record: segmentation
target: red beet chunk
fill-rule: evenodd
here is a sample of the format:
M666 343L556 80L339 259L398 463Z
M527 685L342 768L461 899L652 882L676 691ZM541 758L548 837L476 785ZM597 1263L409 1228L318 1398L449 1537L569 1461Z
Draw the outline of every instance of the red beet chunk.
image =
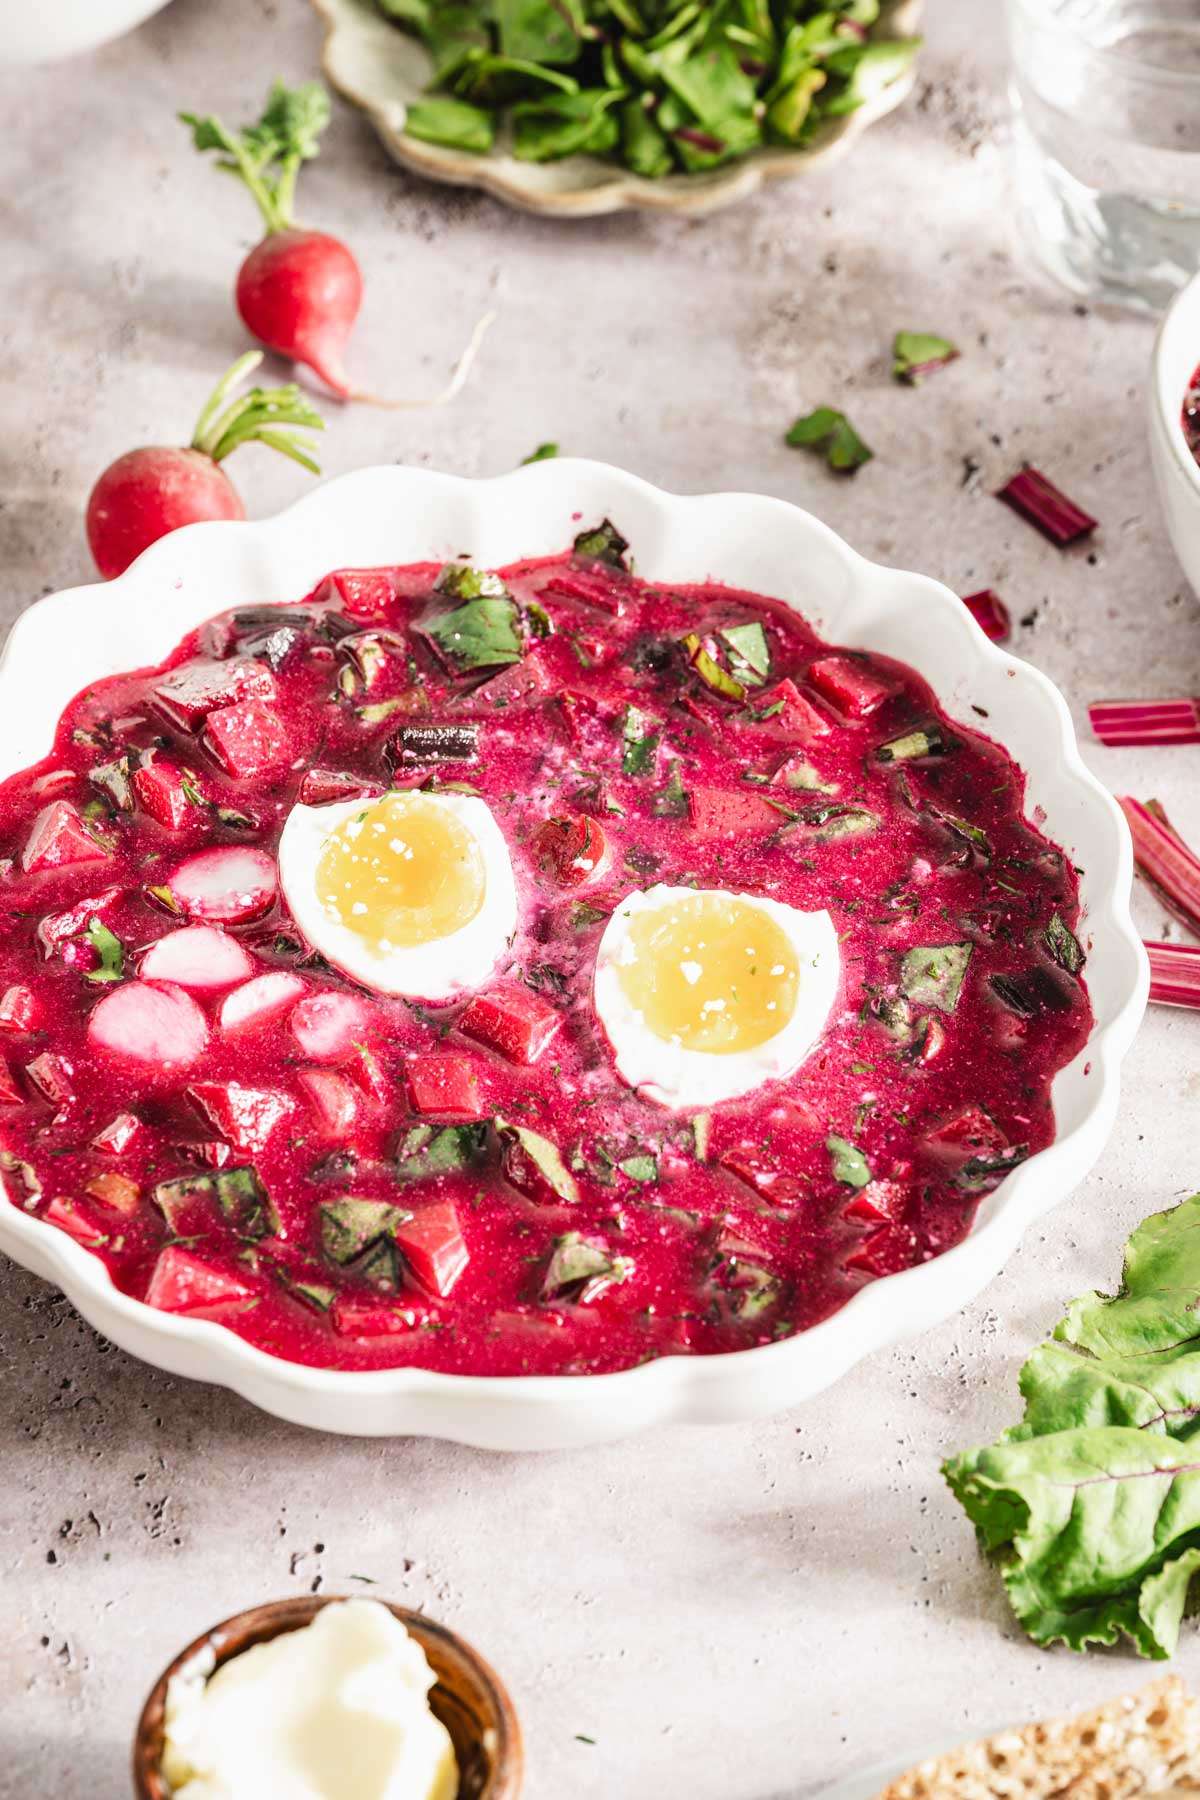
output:
M874 674L861 664L847 657L831 656L816 660L808 669L808 680L844 717L855 720L865 719L877 710L895 691L892 685Z
M603 830L595 820L584 816L551 818L538 828L531 841L531 850L538 869L563 887L576 887L593 878L601 868L607 848Z
M153 690L156 704L171 722L187 730L197 730L210 713L238 702L252 700L272 701L277 697L277 687L271 672L261 662L248 658L237 658L222 662L206 660L182 666L165 677Z
M903 1183L887 1180L872 1181L856 1195L843 1209L845 1218L876 1225L898 1222L904 1215L907 1193Z
M384 791L382 784L352 773L311 769L304 774L297 798L302 805L317 806L363 797L378 795Z
M188 1097L218 1133L237 1149L253 1155L264 1149L274 1131L292 1109L289 1097L278 1092L247 1087L235 1081L192 1083L187 1090Z
M170 763L156 757L138 766L133 775L132 785L137 801L144 810L166 829L176 831L182 828L193 809L184 791L182 771Z
M159 1253L145 1296L146 1304L164 1311L196 1316L219 1315L232 1309L240 1309L254 1298L253 1289L229 1269L215 1265L179 1245L169 1245Z
M380 569L345 569L334 572L329 579L345 611L354 618L376 620L384 615L393 598L393 587L391 578L387 571Z
M36 933L39 945L44 955L49 958L69 940L84 931L90 918L100 916L120 897L121 889L113 887L98 895L83 899L62 913L47 915L39 922Z
M621 581L598 566L594 565L586 568L565 569L555 573L542 592L546 597L576 600L592 606L613 616L620 616L629 589Z
M207 717L204 741L228 774L239 779L255 777L279 770L291 759L292 749L283 721L271 707L257 700L247 700L215 711Z
M559 1029L563 1018L554 1007L530 989L511 986L493 992L476 996L459 1018L459 1028L468 1035L490 1046L511 1062L527 1066L536 1063Z
M842 1267L848 1272L861 1273L877 1278L896 1273L910 1266L913 1260L913 1247L906 1233L891 1226L885 1226L870 1235L844 1259Z
M297 1071L296 1081L304 1092L323 1135L339 1140L345 1139L350 1133L357 1115L358 1103L353 1089L345 1076L329 1069L306 1069Z
M426 1204L409 1220L398 1227L395 1236L402 1254L415 1279L431 1293L444 1297L449 1294L467 1267L469 1255L454 1205L450 1200Z
M393 1302L343 1293L335 1300L332 1310L332 1326L340 1336L364 1339L372 1339L410 1332L422 1321L409 1304L402 1308Z
M93 1148L106 1154L121 1155L136 1138L142 1129L142 1121L133 1113L121 1112L91 1140Z
M208 1040L208 1024L196 1002L181 988L166 984L154 985L138 981L123 984L104 997L91 1014L87 1030L90 1044L122 1058L142 1063L147 1071L169 1072L193 1064L203 1052Z
M4 1058L0 1056L0 1105L4 1106L21 1105L25 1104L25 1097Z
M77 1203L60 1197L51 1198L41 1217L62 1230L87 1249L95 1250L104 1246L108 1240L108 1233L91 1214Z
M413 1057L408 1063L407 1076L410 1102L414 1111L423 1115L453 1122L466 1122L482 1118L486 1111L479 1093L477 1067L468 1057L451 1054L430 1054Z
M703 838L758 835L777 830L784 821L785 814L757 793L735 789L729 790L711 787L694 787L689 794L689 812L693 827Z
M18 984L10 987L0 996L0 1031L26 1032L32 1029L38 1021L40 1009L35 995L29 987Z
M969 1106L940 1124L927 1135L927 1146L933 1154L946 1161L964 1163L973 1157L995 1153L1008 1147L1008 1139L998 1125L977 1106Z
M790 679L786 678L754 698L753 709L762 722L783 737L809 743L830 736L835 729L833 722L805 697ZM769 718L761 717L769 712Z
M49 804L36 816L21 854L21 868L27 875L71 865L106 861L110 853L90 835L76 808L68 801L58 800Z
M1020 470L998 493L997 497L1024 518L1058 547L1065 547L1091 534L1099 522L1077 506L1046 477L1033 467Z

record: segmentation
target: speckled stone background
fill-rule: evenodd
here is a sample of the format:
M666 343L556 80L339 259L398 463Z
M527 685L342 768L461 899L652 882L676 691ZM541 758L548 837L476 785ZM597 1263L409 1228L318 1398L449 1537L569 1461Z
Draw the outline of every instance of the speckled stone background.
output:
M1148 1022L1130 1061L1120 1127L1096 1175L1043 1225L979 1301L914 1345L877 1357L800 1413L744 1428L676 1431L590 1453L515 1459L430 1443L337 1441L280 1425L227 1394L163 1377L98 1340L55 1292L11 1265L0 1269L0 1788L4 1800L113 1800L126 1792L127 1743L145 1688L179 1644L226 1612L292 1591L381 1592L434 1613L473 1637L509 1679L528 1731L530 1800L805 1800L888 1755L1106 1695L1147 1673L1124 1656L1043 1655L1023 1641L938 1475L939 1458L1012 1420L1018 1362L1070 1294L1116 1277L1119 1245L1135 1222L1200 1182L1200 1024L1161 1012ZM322 454L329 473L388 459L483 475L510 468L545 438L682 490L757 488L811 507L870 556L928 571L962 591L994 585L1023 621L1015 646L1061 683L1078 712L1096 694L1197 691L1200 616L1165 540L1144 449L1142 411L1151 327L1081 310L1028 269L1010 238L1001 37L996 0L932 0L919 92L839 167L701 223L622 218L576 226L526 220L481 197L421 185L393 169L359 117L340 106L320 160L303 175L302 212L354 243L369 277L353 364L380 391L422 394L436 387L482 309L499 311L470 387L450 412L408 416L358 409L333 417ZM231 276L255 229L249 199L193 155L173 114L183 105L249 117L270 77L312 72L320 34L303 0L178 0L146 28L95 56L56 69L0 75L0 601L6 621L42 593L89 577L80 517L90 481L112 456L139 442L184 438L210 382L244 345L230 305ZM1103 521L1091 551L1058 554L989 496L1024 457L1041 464ZM824 401L847 405L879 455L846 483L781 443L794 414ZM1112 786L1157 794L1200 836L1194 752L1108 753L1085 752ZM896 326L937 328L961 342L964 360L914 394L889 381L886 347ZM300 470L250 449L236 472L252 514L272 511L303 488ZM1178 1666L1200 1680L1200 1634L1189 1628ZM1143 925L1161 934L1163 918L1141 899Z

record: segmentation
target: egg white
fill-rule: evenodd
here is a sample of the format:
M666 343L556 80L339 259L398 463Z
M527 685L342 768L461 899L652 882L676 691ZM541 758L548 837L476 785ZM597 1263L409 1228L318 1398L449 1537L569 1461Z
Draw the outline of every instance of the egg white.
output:
M465 925L443 937L417 945L376 950L327 912L316 894L316 867L330 834L373 802L360 799L317 807L296 804L286 819L278 849L279 881L292 916L308 943L344 974L378 993L433 1001L448 999L484 983L509 944L517 924L517 892L507 844L488 806L481 798L453 793L422 793L421 798L443 809L467 829L482 855L484 870L484 901L478 913Z
M614 911L598 945L593 991L595 1012L608 1039L619 1077L649 1100L667 1109L701 1108L744 1095L768 1081L787 1077L799 1067L822 1035L838 995L841 972L837 934L828 911L804 912L766 897L660 885L628 895ZM678 902L695 898L700 891L739 901L760 911L783 930L798 960L799 984L794 1011L776 1034L751 1049L723 1054L692 1049L654 1034L625 992L617 975L632 920L641 914L662 912Z

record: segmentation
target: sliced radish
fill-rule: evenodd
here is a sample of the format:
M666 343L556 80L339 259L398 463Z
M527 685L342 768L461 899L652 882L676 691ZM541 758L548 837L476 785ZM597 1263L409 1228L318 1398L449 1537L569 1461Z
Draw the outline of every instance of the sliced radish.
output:
M324 1135L338 1139L346 1138L354 1123L357 1111L357 1101L354 1091L344 1076L327 1069L305 1069L297 1072L296 1079L299 1086L304 1090Z
M73 1202L58 1197L52 1198L42 1214L42 1218L65 1232L87 1249L99 1249L108 1242L108 1234L86 1211Z
M245 981L252 973L255 964L241 944L216 927L195 924L170 932L151 945L141 958L140 973L144 979L170 982L193 990L218 990Z
M25 873L35 873L70 865L108 860L109 853L88 831L76 808L67 801L57 799L44 808L34 818L29 837L21 853L21 866Z
M444 1297L448 1295L467 1266L469 1255L454 1205L449 1201L439 1201L426 1206L396 1229L396 1240L413 1275L427 1290Z
M113 887L98 895L83 899L64 912L44 916L38 924L36 934L43 955L48 958L63 944L83 931L91 918L101 916L121 895L121 889Z
M234 778L248 778L265 774L285 766L291 759L291 742L282 720L272 708L257 700L247 700L231 706L221 708L209 715L205 727L205 742L223 768Z
M371 1015L366 1005L352 995L334 991L324 991L309 996L298 1004L291 1015L290 1026L302 1053L316 1062L337 1062L349 1057L369 1026Z
M73 1070L71 1063L61 1056L51 1052L44 1052L26 1066L26 1074L46 1100L56 1106L63 1106L74 1097Z
M181 987L134 981L116 988L95 1007L88 1022L89 1041L95 1046L132 1060L167 1071L192 1065L201 1055L208 1040L208 1025L197 1003Z
M178 1245L169 1245L159 1253L145 1296L146 1304L164 1311L193 1315L200 1315L243 1307L254 1298L253 1289L230 1271L213 1265Z
M136 1137L142 1128L141 1120L133 1113L121 1112L91 1140L93 1148L104 1153L114 1155L122 1153Z
M276 696L276 686L270 671L260 663L247 657L222 662L204 661L181 667L166 677L154 690L157 706L173 723L189 730L196 729L214 709L248 699L269 700Z
M289 1009L305 991L305 984L299 977L285 971L275 971L257 977L234 989L221 1003L218 1019L221 1030L228 1035L267 1024Z
M251 1154L256 1154L263 1149L273 1132L291 1110L292 1104L288 1096L272 1090L250 1088L234 1081L195 1083L187 1089L187 1096L221 1135L237 1148Z
M26 1032L32 1029L36 1023L39 1015L38 1003L31 989L22 985L14 985L6 990L0 998L0 1031Z
M257 918L269 909L275 898L278 882L276 867L270 856L258 849L246 847L222 847L200 852L180 865L168 883L169 891L181 909L191 917L218 923L237 923Z

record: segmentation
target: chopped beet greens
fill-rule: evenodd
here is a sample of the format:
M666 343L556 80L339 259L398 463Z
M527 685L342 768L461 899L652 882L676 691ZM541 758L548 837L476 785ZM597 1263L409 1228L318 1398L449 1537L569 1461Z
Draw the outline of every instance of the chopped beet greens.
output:
M813 450L824 457L831 469L838 473L853 474L857 469L873 459L874 453L856 432L844 413L824 405L796 420L785 436L788 446Z
M942 368L959 358L960 352L949 340L933 334L901 330L896 333L893 346L893 375L899 381L914 386L919 384L925 376Z

